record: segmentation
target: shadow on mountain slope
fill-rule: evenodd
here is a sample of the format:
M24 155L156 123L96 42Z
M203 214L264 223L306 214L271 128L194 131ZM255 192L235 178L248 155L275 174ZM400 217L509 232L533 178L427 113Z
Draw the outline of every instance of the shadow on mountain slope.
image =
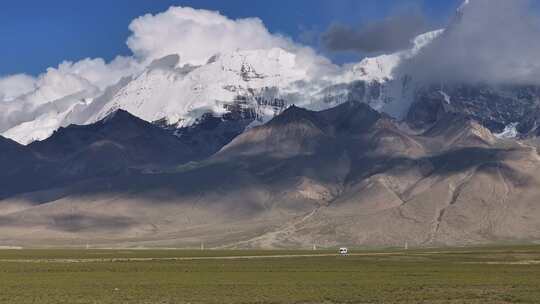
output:
M120 154L128 165L153 165L152 170L132 170L127 173L76 179L57 188L8 197L0 202L0 209L12 210L2 215L5 233L0 235L0 241L17 240L21 243L42 242L32 231L42 231L44 239L60 243L75 236L94 242L121 242L165 246L191 246L202 241L216 246L255 247L310 246L315 243L330 247L340 244L363 245L395 245L407 240L411 245L462 244L512 239L529 240L535 238L540 210L534 203L540 196L540 162L534 148L519 143L499 141L487 130L467 119L455 117L442 120L422 135L412 135L390 119L363 105L345 104L331 110L316 112L292 107L265 125L247 130L211 157L201 161L182 164L182 156L170 156L173 162L155 160L174 138L146 140L155 146L143 148L144 153L135 156ZM91 159L86 148L82 152L61 148L67 155L84 155L83 160ZM135 153L139 146L117 138L118 143ZM90 138L85 145L96 142L91 135L78 136L67 141L80 143L81 138ZM58 148L54 145L41 151L42 156Z

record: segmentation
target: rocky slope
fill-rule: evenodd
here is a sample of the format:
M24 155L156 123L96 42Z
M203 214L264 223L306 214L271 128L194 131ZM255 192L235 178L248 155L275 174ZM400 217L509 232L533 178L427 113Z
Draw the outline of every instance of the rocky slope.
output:
M89 179L129 175L135 172L152 172L208 157L220 148L208 146L195 146L190 142L173 135L168 131L138 118L122 110L117 110L98 122L87 125L72 125L60 129L45 141L38 141L26 146L2 138L0 142L1 155L0 159L1 173L0 194L9 195L25 192L61 187Z
M535 242L540 236L540 210L537 203L540 196L540 161L536 148L523 141L499 138L468 116L454 113L446 114L422 134L412 132L401 124L361 103L346 103L334 108L318 112L292 106L268 123L252 128L238 136L214 155L200 161L174 166L150 171L134 170L127 174L112 174L81 179L55 187L8 196L0 201L0 243L6 245L83 245L87 243L105 246L165 246L194 247L203 242L210 247L299 247L348 245L353 246L396 246L407 242L411 246L460 245L505 242ZM161 153L153 151L152 163L161 154L168 155L166 144ZM31 152L46 155L50 149L36 149ZM85 135L80 138L96 137Z
M83 79L73 76L63 83L52 75L43 79L46 85L25 95L19 100L0 104L0 135L24 144L48 138L55 130L73 124L88 124L96 122L118 109L123 109L149 122L158 122L162 126L193 138L188 129L202 122L207 123L211 117L223 120L212 120L212 124L220 125L221 135L210 139L215 148L227 142L246 128L265 123L292 104L312 110L323 110L351 101L366 103L378 111L407 122L414 128L424 130L434 123L442 112L460 113L471 117L496 134L521 136L536 135L539 116L538 105L540 98L540 90L536 85L495 84L460 81L432 83L431 77L416 79L413 71L406 68L432 46L448 38L457 27L463 26L464 16L470 5L466 1L457 11L447 28L422 34L412 40L412 48L395 53L364 59L360 62L339 67L323 61L315 65L306 63L302 56L280 48L243 50L214 54L205 64L194 66L182 62L178 55L173 54L154 61L134 74L107 88L88 86Z
M525 136L529 134L536 135L540 106L540 88L536 86L502 85L469 85L465 84L443 85L425 86L417 92L415 100L409 111L406 119L409 124L417 128L425 128L436 122L443 113L461 113L477 121L495 133L502 133L507 127L514 127L518 133Z
M39 178L39 174L35 174L39 166L39 160L28 148L17 143L9 139L4 138L0 136L0 177L1 181L0 190L0 198L4 197L10 193L21 191L26 191L30 190L27 183L29 177L34 180ZM40 176L44 178L46 176Z
M0 136L0 245L40 245L165 246L192 247L204 242L211 247L300 247L349 245L354 246L395 246L407 243L411 246L460 245L508 242L537 242L540 237L540 199L539 118L540 88L530 85L420 81L399 67L418 56L427 45L445 38L451 27L417 36L411 49L371 58L340 68L330 66L321 74L314 73L294 54L281 49L235 51L214 56L201 66L182 65L176 54L155 61L140 72L104 89L83 87L80 79L71 79L70 83L51 83L64 87L64 95L51 95L46 88L27 94L17 103L0 103L0 133L25 145ZM466 5L459 8L453 26L462 19Z

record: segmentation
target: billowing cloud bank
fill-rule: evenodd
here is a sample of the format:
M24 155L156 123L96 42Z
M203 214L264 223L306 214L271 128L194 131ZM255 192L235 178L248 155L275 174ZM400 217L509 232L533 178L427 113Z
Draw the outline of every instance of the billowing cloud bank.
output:
M180 54L181 62L196 65L204 64L208 58L219 52L234 51L238 49L268 49L274 47L291 48L292 44L288 39L270 33L259 18L252 18L232 20L215 11L199 10L186 7L173 7L162 13L154 15L148 14L133 20L129 27L132 33L127 42L129 47L137 58L144 60L153 60L172 54Z
M0 102L30 102L34 105L40 105L71 94L90 89L103 89L119 81L123 77L135 73L141 69L141 65L132 58L126 57L118 57L107 64L102 58L90 59L89 58L76 62L64 61L54 68L48 68L46 72L36 77L24 74L19 74L0 78Z
M18 74L0 78L0 101L5 100L11 100L17 97L30 92L35 88L36 79L28 75L22 74Z
M132 33L126 42L133 53L133 57L119 57L108 63L100 58L92 59L88 58L77 62L66 61L36 77L23 74L8 76L0 78L0 102L19 99L30 100L22 96L36 91L42 91L37 98L29 98L40 104L84 90L96 88L102 90L118 81L123 77L135 74L154 60L172 54L178 54L180 58L180 65L188 64L197 65L203 64L212 56L219 53L239 50L281 48L299 54L299 64L313 67L314 70L332 66L328 60L317 55L311 48L299 45L280 35L270 33L259 18L249 18L233 20L214 11L200 10L187 7L171 7L167 11L154 15L148 14L135 19L129 26Z
M39 128L38 137L42 138L57 127L70 121L66 113L79 103L83 103L102 94L106 88L112 86L123 78L139 74L153 61L172 54L178 54L180 59L179 66L187 64L194 65L204 64L215 54L243 50L281 48L298 55L296 65L312 74L324 74L336 68L325 58L317 55L311 48L299 45L286 37L270 33L259 18L251 18L232 20L214 11L200 10L184 7L171 7L167 11L154 15L150 14L134 19L129 27L132 33L127 42L134 55L127 57L117 57L109 63L100 58L88 58L75 62L65 61L36 77L23 74L0 77L0 132L7 136L16 134L19 139L22 133ZM34 139L34 134L25 136L25 142ZM41 128L41 124L47 124L47 128ZM56 122L50 124L51 119Z
M452 22L443 35L428 46L420 54L401 66L401 71L408 74L412 74L418 81L502 84L540 84L540 19L532 7L532 2L528 0L471 0L465 2Z
M270 33L259 18L249 18L233 20L214 11L198 10L186 7L172 7L166 11L155 15L145 15L135 19L129 26L132 33L127 42L134 55L130 57L119 57L108 63L100 58L82 60L78 62L64 62L36 77L22 74L0 77L0 103L23 101L32 105L43 104L85 90L102 90L118 81L123 77L137 73L153 60L172 54L180 55L180 64L203 64L216 53L250 49L266 49L278 47L297 54L298 64L306 66L318 73L328 73L334 67L326 58L317 55L311 48L300 45L283 36ZM540 78L540 18L531 11L531 0L468 0L462 7L444 34L399 69L402 73L412 74L418 81L440 81L536 84ZM402 37L416 34L423 25L421 17L392 18L368 25L363 29L350 29L344 32L355 33L345 40L339 39L344 29L326 33L334 49L357 49L366 52L399 49L409 43ZM364 39L368 37L380 37L376 39Z
M90 112L113 97L114 89L105 90L124 78L139 74L152 62L169 55L179 55L168 58L180 58L177 66L205 64L214 54L245 50L281 48L294 55L294 68L305 74L292 90L341 94L341 89L347 87L344 83L359 80L390 81L388 91L394 101L380 109L396 117L406 112L414 97L410 91L405 98L399 81L391 81L409 75L420 84L445 82L509 84L540 84L540 18L531 10L532 0L467 0L446 29L435 34L423 35L413 41L413 52L402 51L386 56L365 59L359 63L339 68L310 48L299 44L286 37L270 33L259 18L230 19L218 12L181 7L173 7L162 13L142 16L133 20L129 27L132 33L126 42L133 54L127 57L119 57L109 62L99 58L90 58L75 62L66 61L35 77L23 74L0 77L0 133L18 138L25 137L24 142L45 137L58 127L71 122L81 123L88 122L80 117L92 117ZM335 28L325 33L327 47L336 51L347 50L362 52L390 52L411 46L411 38L424 28L425 24L421 15L387 19L368 25L364 28ZM292 93L307 104L314 101L309 94L299 94ZM143 100L152 104L153 99ZM84 107L86 113L79 115ZM100 100L87 106L93 100Z
M314 50L309 47L298 44L287 37L277 34L270 33L260 18L229 19L218 12L184 7L171 7L167 11L154 15L148 14L133 20L129 27L132 33L127 42L135 57L142 62L147 63L171 54L176 54L180 56L180 64L200 65L206 63L209 58L216 54L244 50L281 48L298 55L297 64L315 74L332 71L333 66L329 60L316 54Z

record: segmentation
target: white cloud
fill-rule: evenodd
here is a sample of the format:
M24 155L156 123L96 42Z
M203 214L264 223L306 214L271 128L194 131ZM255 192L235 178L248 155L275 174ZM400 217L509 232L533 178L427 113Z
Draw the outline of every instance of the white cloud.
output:
M88 81L93 85L103 90L107 87L119 81L123 77L134 74L141 69L141 65L131 57L125 57L119 56L107 64L103 59L99 58L92 59L88 58L81 60L77 62L65 61L60 64L57 69L61 73L65 75L73 74Z
M22 123L36 119L38 116L50 111L58 113L62 111L72 103L78 102L81 99L77 96L73 98L67 98L72 95L92 96L98 93L99 89L86 79L72 73L67 73L56 68L50 68L44 73L37 78L34 83L35 87L33 91L19 96L15 99L0 103L0 132L3 132ZM54 101L62 101L56 103Z
M88 80L75 73L70 73L61 68L49 68L46 73L39 76L36 85L37 89L30 94L23 97L22 100L30 102L34 105L44 104L81 91L97 88Z
M0 105L0 133L10 129L14 135L33 128L32 122L62 113L67 115L66 111L81 104L82 99L92 100L104 92L106 88L116 83L123 77L136 75L152 62L163 57L176 54L180 57L179 65L190 64L197 65L206 63L214 54L246 50L281 48L295 54L295 66L300 70L306 71L306 79L329 74L339 69L327 59L319 55L311 48L297 44L287 37L270 33L259 18L230 19L216 11L200 10L184 7L171 7L167 11L154 15L148 14L133 20L129 27L132 33L127 42L134 56L124 57L120 56L109 62L99 58L89 58L78 61L65 61L36 77L21 75L8 76L0 79L0 101L5 100ZM63 125L65 121L58 121L44 130L45 134L58 125Z
M107 64L102 58L86 59L76 62L64 61L55 68L48 68L46 72L34 78L30 76L22 74L5 77L0 79L0 101L5 101L0 104L0 132L3 132L20 124L31 121L46 113L60 113L76 103L81 102L81 98L90 98L98 96L104 89L118 82L121 78L135 73L141 69L141 65L131 57L118 57Z
M201 10L185 7L171 7L167 11L154 15L148 14L133 20L129 27L132 33L127 42L134 55L130 57L118 57L108 63L100 58L91 59L87 58L76 62L64 61L54 68L48 68L46 72L34 78L23 74L0 78L0 100L12 100L19 99L36 104L43 104L85 90L97 88L102 91L107 87L116 83L123 77L136 74L152 61L174 53L180 55L180 64L204 64L209 58L217 53L251 49L267 49L279 47L298 54L297 64L313 72L335 68L330 61L318 55L310 48L299 45L280 35L270 33L259 18L249 18L233 20L214 11ZM23 96L25 93L32 96Z
M17 74L9 76L0 78L0 101L8 101L12 100L21 95L31 92L35 87L36 80L34 77L24 74Z
M132 57L119 57L107 64L103 59L86 59L76 62L65 61L55 68L48 68L46 72L35 78L25 75L9 76L0 80L0 100L4 100L0 105L0 132L4 132L21 124L28 123L44 115L58 115L78 103L83 99L96 97L107 87L116 83L123 77L134 73L140 69L139 65Z
M307 70L310 76L314 77L328 74L338 69L326 58L317 54L312 48L296 43L289 38L278 34L270 33L260 18L247 18L234 20L220 14L219 12L185 7L171 7L167 11L155 15L147 14L132 21L129 27L132 33L127 42L135 57L140 61L147 63L175 53L180 56L180 65L188 64L195 65L204 64L213 55L241 50L247 50L281 48L292 53L297 54L296 63L299 68Z
M127 43L135 56L144 60L154 60L172 54L178 54L182 63L203 64L213 55L220 52L227 52L239 49L268 49L274 47L279 47L288 49L295 46L289 40L281 36L271 34L259 18L251 18L232 20L215 11L199 10L187 7L171 7L167 11L154 15L148 14L133 20L129 27L132 32Z
M23 102L30 103L34 105L44 104L85 90L103 90L107 87L116 83L123 77L132 75L142 69L142 65L131 57L119 57L108 63L101 58L89 59L91 58L84 59L77 62L67 61L62 62L56 67L48 68L46 72L34 77L23 74L12 75L0 79L0 101Z
M456 17L448 27L447 31L410 61L402 66L404 73L410 74L420 81L437 83L446 82L505 84L538 84L540 80L540 39L540 17L532 7L534 1L528 0L471 0L466 2L460 8Z

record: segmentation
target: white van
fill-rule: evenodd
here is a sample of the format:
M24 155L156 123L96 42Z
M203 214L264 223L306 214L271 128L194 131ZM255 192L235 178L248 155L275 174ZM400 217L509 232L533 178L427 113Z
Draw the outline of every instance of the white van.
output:
M348 255L348 248L342 247L339 249L339 254L342 255Z

